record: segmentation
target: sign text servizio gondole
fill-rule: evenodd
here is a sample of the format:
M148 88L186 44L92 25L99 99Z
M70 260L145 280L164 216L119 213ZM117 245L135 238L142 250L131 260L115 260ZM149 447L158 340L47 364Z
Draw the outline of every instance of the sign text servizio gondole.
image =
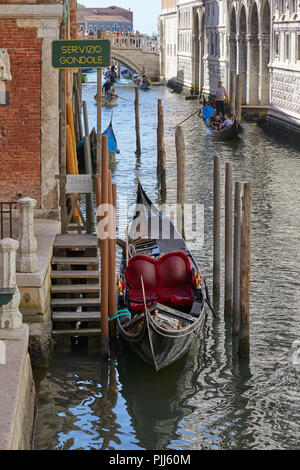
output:
M61 69L68 68L108 68L110 65L110 40L100 40L85 39L81 40L57 40L52 42L52 67Z

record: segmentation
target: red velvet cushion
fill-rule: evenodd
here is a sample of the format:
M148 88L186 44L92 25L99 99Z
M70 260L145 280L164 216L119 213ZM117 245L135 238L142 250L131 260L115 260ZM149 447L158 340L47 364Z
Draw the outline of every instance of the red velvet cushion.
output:
M188 283L192 281L192 276L190 260L186 254L182 252L172 252L164 255L160 258L158 262L159 272L159 284L161 288L179 287Z
M156 289L157 287L156 260L150 257L143 255L136 255L130 259L126 268L125 273L126 281L129 286L134 289L140 289L142 292L141 276L143 277L143 281L146 292L149 289Z
M150 298L157 302L170 306L191 306L193 301L191 285L192 277L191 267L189 258L182 252L172 252L162 256L158 261L150 257L143 255L136 255L129 260L128 266L125 271L126 281L129 288L129 295L131 307L134 311L143 311L144 309L143 297L141 279L141 275L143 279L147 304L149 308L152 302L148 302ZM133 302L138 300L139 303Z
M174 252L163 255L158 261L159 281L159 302L171 306L191 306L193 301L191 285L192 275L190 261L186 254L182 252Z
M153 299L157 302L158 297L157 288L157 276L156 267L157 261L154 259L145 255L136 255L129 260L128 265L125 271L126 282L127 282L129 289L130 307L135 311L144 311L143 293L142 289L141 276L143 277L143 280L145 291L146 300ZM147 302L147 307L150 307L153 302ZM139 301L139 303L135 303L134 301Z

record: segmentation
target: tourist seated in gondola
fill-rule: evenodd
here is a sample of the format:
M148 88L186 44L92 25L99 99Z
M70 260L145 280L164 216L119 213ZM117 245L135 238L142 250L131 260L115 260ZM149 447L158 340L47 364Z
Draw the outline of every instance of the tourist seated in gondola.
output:
M230 127L233 123L232 118L231 120L231 115L229 116L225 112L224 119L224 120L221 126L221 128L225 128Z
M211 118L210 123L210 127L215 130L220 130L222 126L221 116L218 114L217 114Z

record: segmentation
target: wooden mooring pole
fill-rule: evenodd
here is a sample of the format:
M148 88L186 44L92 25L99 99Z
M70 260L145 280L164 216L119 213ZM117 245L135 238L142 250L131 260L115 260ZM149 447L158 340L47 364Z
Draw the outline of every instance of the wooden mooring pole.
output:
M239 182L235 182L235 190L234 213L234 247L233 270L233 304L232 327L232 331L234 335L238 335L239 331L240 315L240 270L241 248L241 232L242 210L242 202L243 183Z
M112 182L111 171L109 171L108 188L109 217L109 231L108 229L109 237L109 284L108 288L109 310L109 318L114 318L116 314L116 310L115 279L115 267L116 245L116 230L115 201L115 196L113 187ZM115 320L109 322L109 327L110 337L114 336L115 332Z
M61 230L62 234L66 233L67 227L67 221L66 188L66 175L67 171L66 152L66 71L63 69L59 71L59 105L60 109L59 132L59 145L60 167L60 197L61 219Z
M97 150L96 167L96 171L100 176L101 170L101 147L102 125L102 69L100 68L101 69L97 69L97 96L96 94L97 102ZM97 36L99 40L100 39L102 38L102 31L98 30Z
M101 354L104 358L109 356L109 328L108 324L109 310L109 252L108 223L106 226L102 228L101 233L100 249L101 255L101 339L100 337ZM101 207L102 205L100 223L104 224L103 220L108 219L108 198L109 194L108 181L109 175L108 162L109 158L108 149L108 137L104 135L102 143L101 164Z
M251 223L252 201L251 183L244 183L244 194L242 202L242 214L241 237L240 269L240 314L239 337L239 356L243 358L249 358L250 349L249 342L249 326L250 304L250 282L251 260Z
M82 123L81 110L82 104L80 98L80 92L78 88L76 88L76 94L75 98L76 102L76 111L78 124L79 136L80 141L82 141L84 136Z
M232 315L233 291L233 245L232 240L233 218L233 208L232 185L232 162L226 162L225 183L225 300L224 311L225 315Z
M214 302L219 300L220 294L220 178L221 170L220 157L216 156L214 158L214 180L213 203L214 208L213 213L213 296Z
M185 201L186 179L186 173L185 162L186 158L185 147L185 143L184 136L182 128L178 126L175 132L175 141L177 161L177 228L180 234L184 237L184 209Z
M140 126L139 107L139 88L136 87L135 90L135 103L134 101L135 109L135 119L136 139L136 155L140 156L141 154L141 149L140 130Z
M157 169L158 173L165 171L166 167L166 155L164 141L164 114L162 104L162 100L158 98L158 107L157 112L158 116L157 135Z

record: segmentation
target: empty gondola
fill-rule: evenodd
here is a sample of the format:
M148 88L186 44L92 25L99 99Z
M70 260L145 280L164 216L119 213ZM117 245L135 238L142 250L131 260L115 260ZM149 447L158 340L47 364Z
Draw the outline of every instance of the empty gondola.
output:
M120 334L132 347L135 352L146 362L151 365L157 370L164 368L183 356L189 349L203 327L205 315L205 305L208 300L205 282L195 261L184 240L179 234L170 220L162 215L147 196L139 181L138 183L136 209L131 225L127 243L123 247L123 253L118 284L118 307L119 315L117 319L118 330ZM152 227L160 227L156 234L151 234Z

